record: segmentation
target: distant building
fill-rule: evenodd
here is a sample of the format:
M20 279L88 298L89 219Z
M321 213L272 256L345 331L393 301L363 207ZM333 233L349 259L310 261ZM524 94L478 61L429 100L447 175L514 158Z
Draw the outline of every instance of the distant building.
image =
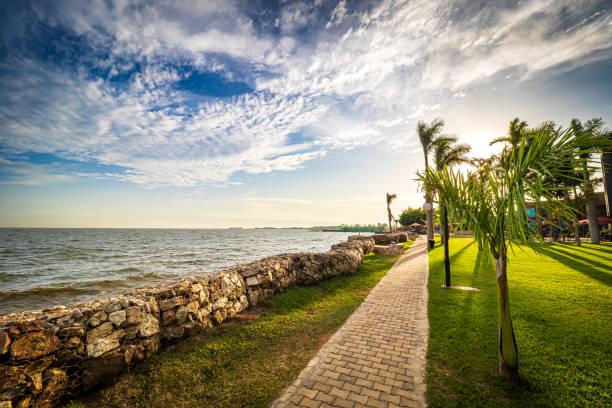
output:
M606 205L604 192L595 192L596 200L595 204L596 204L597 217L606 216ZM536 217L535 202L526 202L528 218L531 220L535 221ZM586 208L581 208L580 215L579 213L578 219L586 219ZM546 213L546 211L542 210L542 216L549 219L549 214Z

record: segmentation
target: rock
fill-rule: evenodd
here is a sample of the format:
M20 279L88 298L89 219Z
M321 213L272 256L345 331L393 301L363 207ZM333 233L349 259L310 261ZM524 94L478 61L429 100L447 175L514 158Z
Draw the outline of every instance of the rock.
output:
M44 407L44 406L51 407L57 404L66 394L68 390L68 376L64 371L58 368L49 368L43 372L43 388L38 398L37 405Z
M259 285L259 281L257 277L258 276L251 276L246 279L246 282L247 286L254 286Z
M69 348L78 348L81 344L82 343L79 337L70 337L66 343L66 347Z
M26 393L29 386L28 378L22 367L10 366L0 366L0 399L11 399L23 394Z
M126 320L128 324L136 324L141 322L143 313L142 314L142 309L138 306L132 306L125 309L126 315Z
M30 375L30 379L32 384L33 391L37 393L41 391L43 386L43 383L42 372L35 372L37 373L33 373Z
M375 247L375 251L380 254L387 255L402 255L404 252L404 248L403 244L392 244L387 246L383 245L376 245Z
M113 312L108 315L108 319L115 327L119 327L125 320L126 322L126 310L118 310Z
M9 352L9 348L11 341L11 340L8 334L5 330L0 330L0 355L5 354Z
M209 298L210 295L208 291L203 290L199 292L199 298L200 304L202 304L206 303Z
M225 309L219 309L213 313L213 319L217 324L221 324L227 317L227 313Z
M31 401L32 397L29 395L27 396L17 403L16 408L29 408L30 406ZM1 408L1 404L0 406Z
M162 319L162 325L168 325L175 321L176 316L174 310L167 310L163 312Z
M113 329L113 324L110 322L106 322L95 328L88 330L87 335L87 342L88 344L102 337L105 337L112 333Z
M125 297L122 297L119 301L120 304L122 308L127 308L130 304L129 299Z
M149 337L159 332L159 323L158 319L154 316L150 314L145 314L143 319L139 327L139 332L142 337Z
M191 301L193 302L189 302L185 307L188 313L196 313L199 308L199 305L197 301Z
M184 328L180 326L168 326L163 328L162 327L161 333L162 337L167 340L172 340L177 339L182 337L184 333Z
M8 401L0 401L0 408L12 408L12 403L9 399Z
M159 306L155 298L153 297L149 297L148 299L148 303L150 307L151 313L156 314L158 314L160 311Z
M72 314L71 316L73 320L78 321L79 321L84 317L83 313L79 310L75 310Z
M109 351L119 347L119 339L125 335L125 331L123 329L119 329L110 335L106 337L99 338L87 345L87 355L90 357L97 357Z
M163 300L159 302L159 308L163 311L171 309L177 306L181 306L181 305L185 304L185 300L182 296L179 296L164 300Z
M59 330L58 335L61 337L82 336L85 334L85 328L82 326L68 326L70 327L65 327Z
M119 302L111 302L113 303L109 303L104 309L105 312L109 314L116 311L120 310L122 307Z
M215 302L212 307L212 310L215 311L223 308L227 306L228 300L226 297L222 297Z
M88 391L101 384L109 381L115 376L123 371L125 367L125 360L122 351L118 349L109 352L97 358L85 361L83 365L83 373L82 377L83 381L83 391Z
M204 289L200 283L196 283L191 286L191 291L195 293L196 292L198 292Z
M175 315L177 324L181 324L186 320L187 316L188 313L186 308L182 306L176 310L176 311Z
M59 340L50 330L42 330L30 332L19 338L14 341L11 347L11 353L13 360L34 359L54 352L57 348Z
M98 311L91 316L89 320L89 324L91 327L95 327L99 325L107 320L107 313L103 311Z

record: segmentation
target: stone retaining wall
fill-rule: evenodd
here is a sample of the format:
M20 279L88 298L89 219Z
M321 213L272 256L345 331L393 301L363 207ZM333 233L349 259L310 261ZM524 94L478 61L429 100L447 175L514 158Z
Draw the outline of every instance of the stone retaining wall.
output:
M0 316L0 408L52 407L67 398L89 390L107 381L134 364L149 357L163 345L217 325L276 293L294 285L309 285L334 276L342 276L354 273L363 261L364 255L373 251L374 239L370 237L349 237L349 242L333 245L330 251L323 253L302 253L278 255L202 277L185 279L175 283L137 290L114 298L83 303L70 308L58 307Z
M408 242L408 234L404 232L393 232L395 233L376 234L372 235L376 245L388 245L392 243L392 242L397 243Z

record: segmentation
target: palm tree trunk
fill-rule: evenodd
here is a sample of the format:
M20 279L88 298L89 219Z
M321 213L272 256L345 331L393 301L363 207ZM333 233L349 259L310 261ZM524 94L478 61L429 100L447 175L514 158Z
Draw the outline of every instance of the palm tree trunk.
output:
M392 221L392 216L390 208L388 203L388 212L389 228L389 232L393 232Z
M603 180L605 201L606 205L606 214L608 217L612 216L612 208L611 210L612 202L612 152L601 152L601 161Z
M537 200L535 204L536 222L536 227L539 235L541 236L542 234L542 217L541 219L542 214L542 210L538 205Z
M428 241L434 239L433 218L433 214L432 201L430 195L428 191L426 191L425 202L429 204L429 208L426 211L426 219L427 237ZM425 165L426 171L428 168L428 158L425 152ZM429 180L428 174L426 172L426 179Z
M505 244L501 252L495 259L495 263L497 279L498 308L499 316L499 333L498 348L499 370L500 375L514 379L518 378L518 351L514 335L511 315L510 311L507 278L507 262Z
M444 238L443 242L444 246L444 253L445 275L445 285L447 288L451 286L450 266L449 249L449 234L448 215L446 205L442 205L443 227L443 234Z
M596 207L595 203L593 199L593 188L591 183L589 179L589 173L588 173L586 160L583 161L584 171L584 191L587 202L586 209L589 227L589 232L592 244L600 244L599 227L597 217Z

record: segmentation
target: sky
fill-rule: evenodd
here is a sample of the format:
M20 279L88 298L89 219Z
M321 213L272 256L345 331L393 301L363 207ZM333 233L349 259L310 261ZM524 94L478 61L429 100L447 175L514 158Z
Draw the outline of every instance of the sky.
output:
M609 1L487 1L393 1L146 1L132 0L0 1L0 196L0 227L142 227L193 228L330 225L386 222L385 193L397 193L392 212L424 204L414 174L423 167L423 154L414 129L418 120L445 119L445 131L472 145L473 157L488 156L496 150L488 141L506 134L509 121L518 116L532 126L549 119L565 127L573 117L585 120L598 116L612 123L612 6Z

